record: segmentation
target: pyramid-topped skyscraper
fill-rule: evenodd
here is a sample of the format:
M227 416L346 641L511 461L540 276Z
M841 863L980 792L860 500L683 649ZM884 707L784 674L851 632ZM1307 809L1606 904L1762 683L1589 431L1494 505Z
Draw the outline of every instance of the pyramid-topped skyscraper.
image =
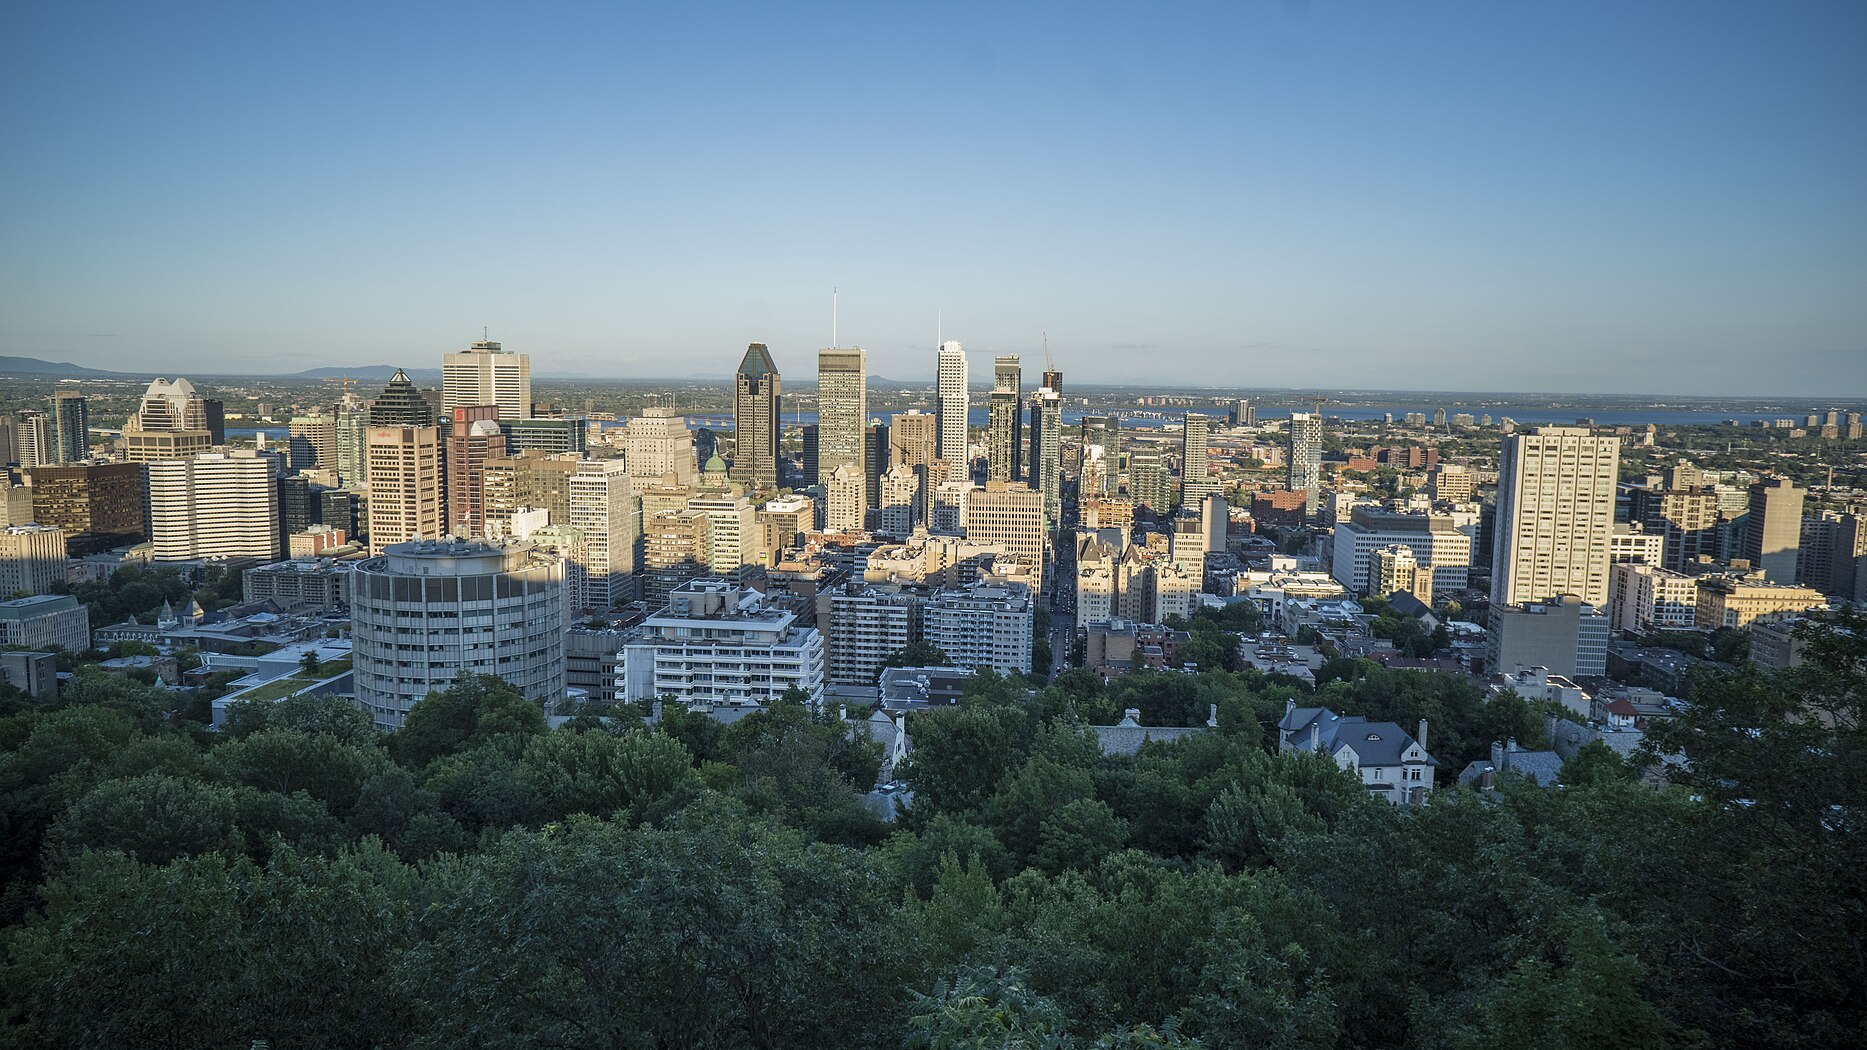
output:
M780 483L778 460L780 431L779 418L780 375L764 343L751 343L736 373L735 413L735 451L731 471L733 479L751 488L776 488Z

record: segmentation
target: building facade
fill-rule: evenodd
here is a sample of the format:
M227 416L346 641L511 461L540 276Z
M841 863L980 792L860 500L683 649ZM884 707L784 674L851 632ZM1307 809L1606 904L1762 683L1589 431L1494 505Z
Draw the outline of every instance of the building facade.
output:
M529 355L505 351L497 341L473 342L466 350L443 355L442 413L449 416L457 407L487 405L497 406L497 419L523 419L532 417L532 391Z
M1608 551L1613 525L1620 439L1611 435L1597 436L1581 427L1541 427L1505 437L1498 487L1492 591L1493 607L1541 601L1561 595L1574 595L1592 606L1605 607L1608 595Z
M781 378L765 344L751 343L748 347L735 375L735 449L731 475L739 482L755 488L776 488L782 483L779 474L780 424L779 405Z
M354 682L357 701L381 729L399 728L415 703L466 674L496 674L535 702L554 704L564 696L566 602L563 563L527 544L493 546L477 541L424 541L392 545L380 555L358 563L353 571L351 597Z
M147 465L153 558L158 561L187 561L212 558L251 557L273 560L283 551L276 458L249 451L156 460Z

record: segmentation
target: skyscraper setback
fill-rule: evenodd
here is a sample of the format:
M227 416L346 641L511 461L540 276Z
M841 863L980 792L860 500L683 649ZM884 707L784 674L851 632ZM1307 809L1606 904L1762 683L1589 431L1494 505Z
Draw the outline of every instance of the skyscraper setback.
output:
M987 481L1010 481L1022 478L1021 371L1020 360L1017 355L998 355L994 363L994 388L988 399Z
M499 419L523 419L532 416L532 393L529 355L505 351L498 341L473 342L467 350L447 354L443 356L442 413L448 416L455 407L497 405Z
M940 344L937 355L937 377L938 457L945 460L959 473L964 473L969 462L968 414L970 407L968 384L968 364L960 342L947 341Z
M776 488L780 483L778 466L780 375L764 343L751 343L748 347L735 376L735 450L731 473L736 480L754 488Z
M866 475L866 352L860 349L829 348L819 352L818 419L818 483L826 485L839 466L852 465L859 477Z

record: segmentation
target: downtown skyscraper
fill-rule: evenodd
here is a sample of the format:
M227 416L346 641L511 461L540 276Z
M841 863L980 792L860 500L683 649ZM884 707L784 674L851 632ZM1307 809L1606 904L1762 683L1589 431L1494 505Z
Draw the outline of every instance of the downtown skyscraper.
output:
M1216 491L1218 487L1210 479L1208 456L1208 419L1204 414L1189 412L1184 415L1182 435L1182 473L1180 505L1183 510L1200 508L1206 496Z
M987 481L1010 481L1024 478L1022 467L1021 368L1018 355L998 355L994 363L994 388L988 399Z
M1030 486L1042 493L1046 528L1055 529L1061 520L1061 426L1062 406L1060 389L1046 386L1036 391L1030 404L1030 444L1028 460Z
M780 433L779 417L780 375L764 343L751 343L747 349L735 376L735 450L731 475L739 482L753 488L776 488L780 483L778 460Z
M839 466L850 465L858 476L865 476L867 464L866 352L858 348L827 348L819 352L818 417L818 484L826 485Z
M938 435L937 456L948 463L955 474L966 474L969 463L968 415L970 407L968 384L969 376L968 364L961 343L953 340L940 343L937 354L937 399Z
M471 344L467 350L447 354L443 356L442 415L450 418L453 408L482 405L497 405L499 420L528 419L532 416L532 391L529 355L504 351L498 341L479 341Z

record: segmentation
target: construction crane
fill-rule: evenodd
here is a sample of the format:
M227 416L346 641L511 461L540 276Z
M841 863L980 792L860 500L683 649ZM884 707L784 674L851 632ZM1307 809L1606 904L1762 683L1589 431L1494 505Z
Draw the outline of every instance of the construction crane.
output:
M1331 403L1331 400L1318 393L1311 396L1308 400L1313 404L1313 412L1319 418L1321 418L1321 409L1324 404Z

